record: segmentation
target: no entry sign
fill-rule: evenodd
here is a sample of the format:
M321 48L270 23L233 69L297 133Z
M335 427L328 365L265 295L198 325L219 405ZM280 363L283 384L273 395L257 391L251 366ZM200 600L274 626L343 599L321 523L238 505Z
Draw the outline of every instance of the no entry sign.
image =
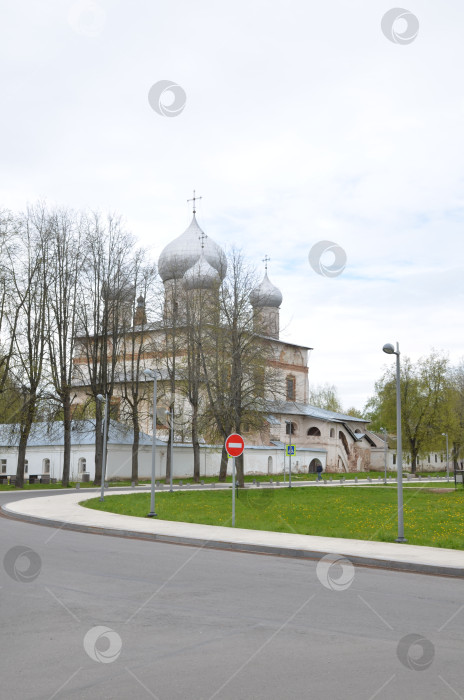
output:
M244 441L241 435L237 434L230 434L226 440L225 445L227 453L232 457L237 457L241 455L244 449Z

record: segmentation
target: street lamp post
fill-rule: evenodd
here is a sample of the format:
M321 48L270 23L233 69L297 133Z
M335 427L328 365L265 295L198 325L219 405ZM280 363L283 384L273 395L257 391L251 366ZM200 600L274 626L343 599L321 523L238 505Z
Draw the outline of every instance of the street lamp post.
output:
M100 501L104 501L104 490L106 474L107 450L108 423L108 395L104 396L101 394L97 395L97 400L105 402L104 421L103 451L102 460L101 487Z
M173 452L174 430L174 407L172 406L170 410L166 410L166 414L170 416L170 491L173 492Z
M447 479L449 482L449 458L448 439L448 434L446 433L441 433L443 434L441 435L446 437L446 450L447 470Z
M157 517L155 510L155 492L156 470L156 417L157 395L157 375L155 371L146 368L143 372L144 376L153 380L153 427L152 450L152 463L151 486L150 513L146 517Z
M387 446L388 448L387 441L387 433L386 428L380 428L380 429L384 435L384 478L385 484L387 481Z
M397 489L398 511L398 536L396 541L402 543L407 541L404 536L403 498L402 467L402 436L401 413L401 395L400 372L400 356L399 343L396 344L396 351L391 343L383 345L383 351L388 354L396 354L396 398L397 420Z

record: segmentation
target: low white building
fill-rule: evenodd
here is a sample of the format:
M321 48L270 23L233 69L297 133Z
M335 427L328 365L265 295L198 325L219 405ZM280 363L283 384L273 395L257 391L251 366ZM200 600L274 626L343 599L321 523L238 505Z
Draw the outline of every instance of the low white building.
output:
M61 481L63 466L63 427L61 422L33 424L26 452L25 477L44 476ZM71 481L93 480L95 473L94 421L73 421L70 475ZM108 434L107 479L131 479L132 430L122 424L111 420ZM246 474L276 475L283 472L285 459L287 472L289 467L289 457L285 458L285 445L279 442L266 446L247 446L244 453L244 468ZM19 432L18 425L0 425L0 474L4 476L15 476L17 467ZM325 449L316 446L303 448L297 446L292 461L292 473L304 473L315 470L318 462L325 470L327 454ZM191 444L173 443L173 478L188 478L193 476L193 454ZM202 444L200 450L201 457L200 477L219 476L222 446ZM139 456L139 479L151 478L152 450L152 437L143 433L140 437ZM156 454L156 479L165 478L167 445L164 441L157 439Z

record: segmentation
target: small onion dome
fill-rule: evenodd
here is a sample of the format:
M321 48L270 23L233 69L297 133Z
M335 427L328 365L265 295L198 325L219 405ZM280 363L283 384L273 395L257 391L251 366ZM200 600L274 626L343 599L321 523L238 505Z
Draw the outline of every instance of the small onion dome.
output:
M158 264L159 273L163 282L173 279L182 279L185 273L199 260L202 250L207 261L217 272L222 280L225 276L227 267L225 256L221 248L210 238L205 236L198 224L194 213L191 223L184 233L166 246L161 253ZM204 249L202 246L201 239L204 243Z
M281 291L274 285L270 281L266 272L261 283L254 288L250 294L250 301L253 307L272 307L279 308L283 299Z
M220 280L218 272L208 262L203 253L201 253L200 257L196 263L188 270L183 277L184 288L188 290L201 289L210 289L219 284Z
M137 306L139 307L143 307L145 304L145 298L141 295L140 295L137 300Z

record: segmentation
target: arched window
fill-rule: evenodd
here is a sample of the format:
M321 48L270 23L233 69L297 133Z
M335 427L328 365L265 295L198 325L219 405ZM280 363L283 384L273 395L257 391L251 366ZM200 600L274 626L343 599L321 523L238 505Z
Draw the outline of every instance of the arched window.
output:
M50 459L46 458L42 460L42 469L44 474L49 474L50 472Z
M330 437L333 438L335 437L335 430L336 429L332 428L330 430Z
M361 434L361 430L358 428L356 429L355 429L354 433L357 434Z
M287 376L286 381L286 397L287 401L295 401L296 394L295 387L296 381L294 376Z
M80 458L78 462L78 467L79 473L85 473L86 471L86 459L84 458Z
M268 459L268 474L272 474L273 472L273 460L272 456L269 456Z
M320 431L317 427L313 426L314 427L309 428L307 432L307 435L310 436L321 436L321 432Z
M24 461L24 469L26 475L28 472L28 461L26 458Z
M339 438L341 441L345 450L346 454L349 455L349 448L348 443L346 437L343 432L339 431Z

